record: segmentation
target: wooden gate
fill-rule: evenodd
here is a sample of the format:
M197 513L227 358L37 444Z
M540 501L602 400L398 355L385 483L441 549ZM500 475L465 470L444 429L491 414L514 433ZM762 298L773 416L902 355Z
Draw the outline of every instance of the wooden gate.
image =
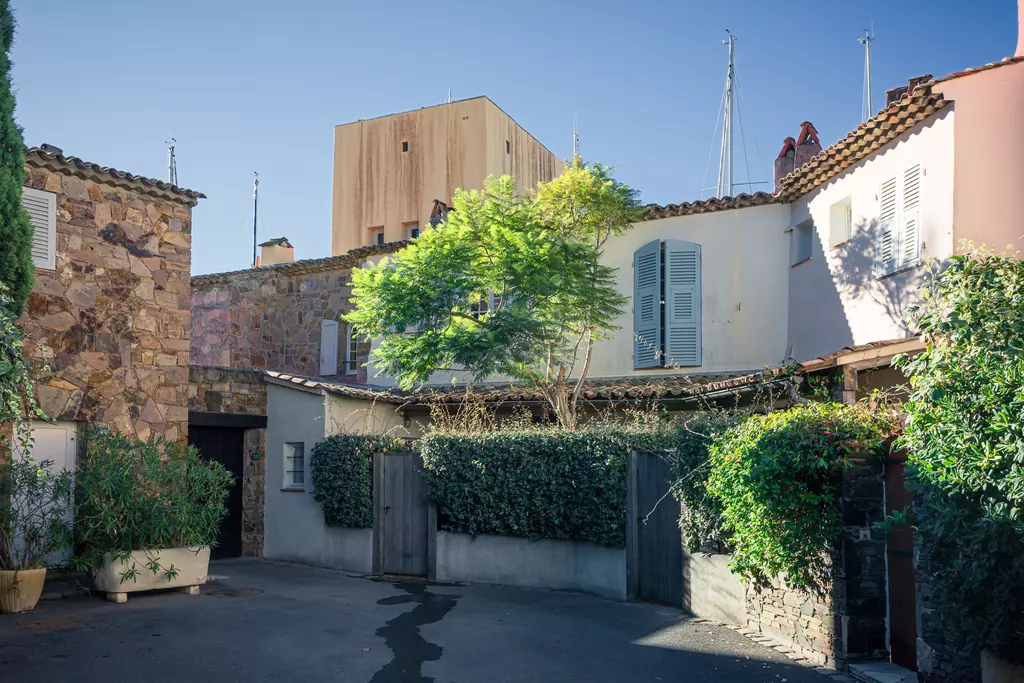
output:
M668 492L672 481L667 460L655 453L633 452L630 456L629 467L627 509L627 571L628 591L631 599L678 606L683 606L683 558L681 533L679 525L680 505L676 498Z
M906 524L895 527L889 532L886 545L887 563L889 640L891 661L913 671L917 671L916 643L917 639L916 616L916 579L913 558L914 554L913 529ZM912 505L913 499L905 486L905 473L906 451L893 451L885 463L885 505L886 513L900 512Z
M199 450L203 457L221 463L233 477L233 483L226 502L228 514L221 524L218 535L217 545L211 551L211 558L215 559L241 556L242 550L242 518L243 496L242 490L243 468L243 429L220 427L190 426L188 432L188 443Z
M431 517L425 489L425 479L420 453L377 453L374 457L374 573L427 576L428 570L429 521Z

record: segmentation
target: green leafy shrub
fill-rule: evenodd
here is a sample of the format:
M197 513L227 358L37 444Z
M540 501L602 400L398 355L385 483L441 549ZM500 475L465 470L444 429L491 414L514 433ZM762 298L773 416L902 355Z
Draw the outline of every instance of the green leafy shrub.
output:
M495 431L476 434L430 433L419 442L427 475L428 495L438 506L441 529L473 535L487 534L586 541L619 548L625 544L626 502L626 477L628 453L632 448L658 450L670 444L665 433L656 429L601 425L569 431L534 428Z
M721 438L724 432L740 423L745 416L733 413L717 412L698 413L687 420L674 431L673 443L669 454L670 470L673 483L673 494L681 505L680 525L684 539L692 551L700 550L724 552L729 544L729 534L722 524L720 501L707 493L707 481L711 471L710 452L712 445Z
M913 358L896 359L912 383L910 399L903 405L908 418L900 443L908 449L908 477L921 502L914 510L921 570L929 576L942 630L958 636L960 645L993 649L1006 658L1024 662L1024 264L1014 256L977 252L953 257L945 270L934 274L924 288L920 305L911 311L912 319L929 343L925 352Z
M86 453L76 473L75 523L76 552L72 566L83 571L99 567L110 561L127 561L132 551L187 547L210 547L215 544L220 524L228 512L225 503L233 478L219 463L203 459L195 448L166 441L162 438L140 441L100 427L86 429ZM150 571L174 572L174 568L162 567L153 559L149 566ZM133 578L127 571L120 579Z
M325 524L353 528L370 528L373 522L372 475L372 457L375 452L392 452L409 450L408 441L395 437L340 434L331 436L314 446L311 452L311 469L314 497L323 509Z
M26 454L0 462L0 570L46 568L52 554L71 547L71 526L68 521L71 510L72 477L69 471L55 471L53 460L37 462Z
M830 584L832 563L830 555L842 526L837 491L841 473L850 452L880 448L885 424L865 411L835 403L807 403L779 412L751 416L725 433L711 448L711 470L706 489L719 502L722 519L733 546L732 570L761 584L781 575L792 585L822 591Z

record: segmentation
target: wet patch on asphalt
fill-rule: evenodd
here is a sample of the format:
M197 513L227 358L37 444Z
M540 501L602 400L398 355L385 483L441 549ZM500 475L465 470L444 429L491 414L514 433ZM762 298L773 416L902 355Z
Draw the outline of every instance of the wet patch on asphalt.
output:
M444 648L425 640L420 632L420 626L438 622L454 607L461 595L441 595L428 592L425 582L399 581L393 584L407 594L387 597L376 601L380 605L399 605L413 602L416 607L393 618L375 632L382 638L393 654L392 660L375 673L370 683L432 683L435 679L423 676L422 667L425 662L440 660Z

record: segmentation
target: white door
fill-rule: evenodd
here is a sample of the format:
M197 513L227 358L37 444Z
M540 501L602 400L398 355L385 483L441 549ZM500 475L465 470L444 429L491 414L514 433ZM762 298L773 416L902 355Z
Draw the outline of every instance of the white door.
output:
M50 422L34 421L32 425L32 435L34 443L30 455L37 462L52 460L54 464L48 469L52 473L66 470L74 473L77 453L77 422ZM59 554L55 554L50 557L50 566L65 562L70 554L70 549ZM73 521L73 514L69 513L69 522Z

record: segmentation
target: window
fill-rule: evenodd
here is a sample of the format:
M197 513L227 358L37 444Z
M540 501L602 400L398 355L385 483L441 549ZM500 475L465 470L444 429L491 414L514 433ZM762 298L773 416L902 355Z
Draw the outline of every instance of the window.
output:
M834 248L850 240L852 236L852 210L851 199L848 197L834 204L830 208L829 223L829 247Z
M701 292L702 266L700 245L680 240L662 240L649 243L634 252L634 367L638 369L651 368L700 366L702 362L702 297Z
M36 268L55 269L56 233L56 194L25 187L22 191L22 203L28 214L33 231L32 240L32 259Z
M384 237L384 232L382 229L374 231L373 236L373 245L381 245L385 244Z
M791 250L791 266L794 266L810 259L813 252L813 246L815 231L813 221L807 220L797 225L792 229Z
M409 144L408 141L403 141L402 144L402 152L408 152L409 148Z
M319 372L321 376L332 375L337 374L338 347L339 337L339 325L337 321L329 319L323 319L321 323L320 356L319 363Z
M284 443L284 482L285 488L294 489L304 489L305 485L305 470L304 443L300 442Z
M921 231L920 208L922 165L916 160L901 173L882 182L878 194L879 207L877 223L876 265L879 275L883 276L917 264L921 257Z
M345 374L355 374L358 368L358 336L355 325L348 325L345 356Z
M407 231L408 239L415 239L419 237L420 230L418 224L412 224L407 227Z
M506 153L509 154L510 154L510 141L507 140L506 143Z
M489 293L483 293L475 298L470 304L470 314L475 318L479 319L488 312L490 295Z

